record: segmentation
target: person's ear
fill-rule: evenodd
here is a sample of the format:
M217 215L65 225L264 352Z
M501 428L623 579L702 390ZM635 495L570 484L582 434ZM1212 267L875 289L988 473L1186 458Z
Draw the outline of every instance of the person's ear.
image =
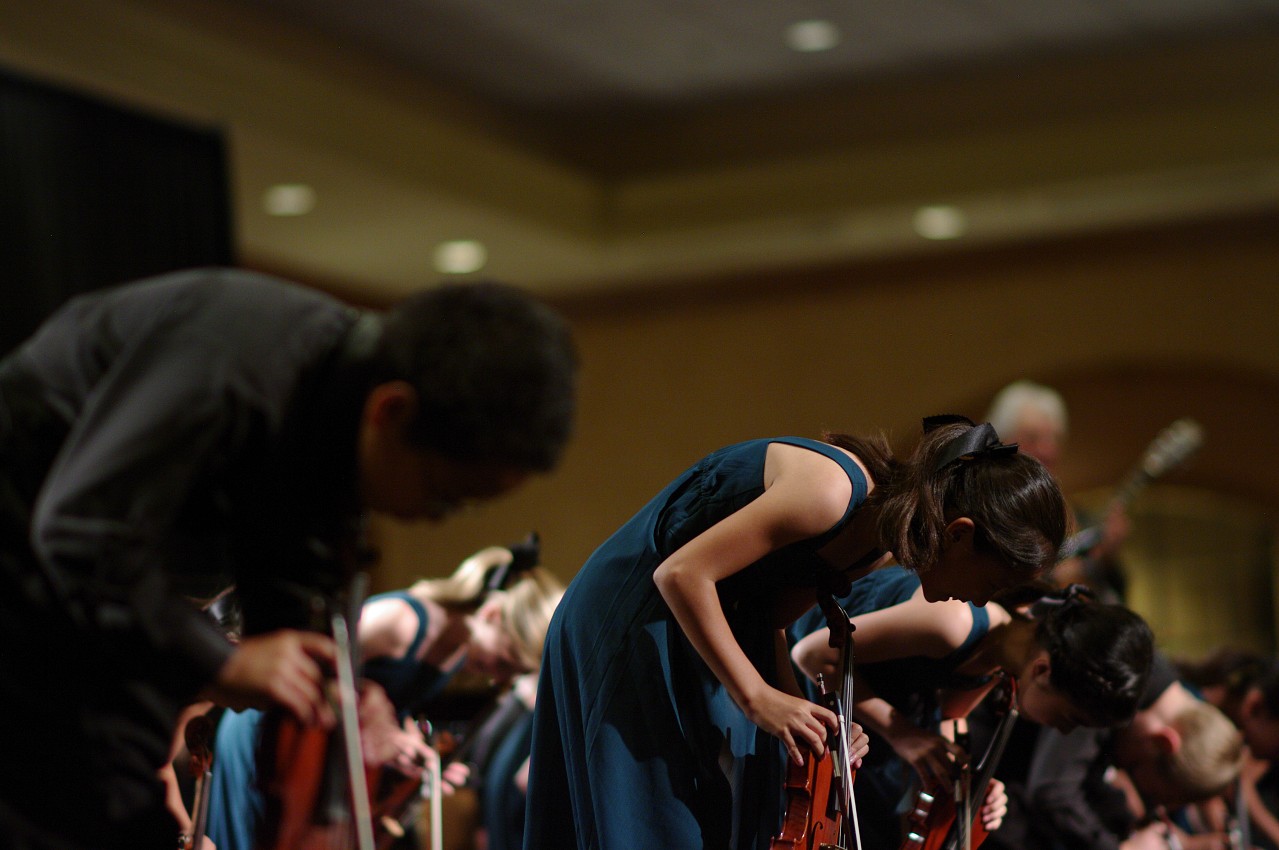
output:
M945 533L947 542L954 543L966 538L970 538L974 530L975 526L974 522L968 517L960 517L951 521L946 527Z
M369 423L382 430L394 427L402 427L411 420L417 409L417 395L413 387L405 381L396 380L375 385L370 391L366 399L365 410L365 418Z
M1242 719L1267 719L1268 713L1265 708L1262 693L1257 688L1251 688L1245 694L1240 703L1239 712Z
M1159 753L1168 756L1175 755L1180 749L1182 741L1180 733L1172 726L1165 724L1150 733L1151 740Z
M476 612L479 619L494 626L501 627L503 620L503 616L501 592L492 592Z
M1046 686L1050 683L1051 669L1051 661L1047 651L1040 651L1031 661L1028 670L1028 675L1031 680L1038 681Z

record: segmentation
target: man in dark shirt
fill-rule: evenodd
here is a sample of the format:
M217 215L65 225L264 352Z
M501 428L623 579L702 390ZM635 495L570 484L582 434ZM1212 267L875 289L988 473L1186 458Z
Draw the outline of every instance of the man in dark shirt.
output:
M306 723L330 720L321 682L335 651L328 638L305 630L314 594L334 594L350 580L365 510L438 521L467 501L497 496L555 465L572 427L576 358L568 330L558 316L517 290L498 284L450 285L421 292L384 315L355 310L318 292L261 275L209 268L172 275L75 299L0 364L0 746L7 766L0 781L0 848L170 847L177 829L165 811L157 770L165 760L179 709L199 697L237 708L282 706ZM244 609L245 638L234 648L190 601L234 581Z

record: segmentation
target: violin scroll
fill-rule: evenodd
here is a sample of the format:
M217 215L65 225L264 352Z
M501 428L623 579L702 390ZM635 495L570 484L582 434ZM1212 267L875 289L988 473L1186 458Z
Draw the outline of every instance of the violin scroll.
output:
M827 691L823 677L818 677L822 703L839 718L839 729L820 758L810 753L802 766L789 762L784 788L787 802L781 833L771 839L770 850L847 850L847 838L852 838L858 850L862 849L852 789L855 772L850 766L848 724L845 709L853 704L852 683L852 632L855 628L850 617L830 592L824 590L818 592L818 600L830 626L830 645L840 651L841 687L839 693Z

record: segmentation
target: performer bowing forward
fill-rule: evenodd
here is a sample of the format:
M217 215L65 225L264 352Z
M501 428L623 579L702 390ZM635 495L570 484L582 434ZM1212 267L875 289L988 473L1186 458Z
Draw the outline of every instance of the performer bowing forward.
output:
M867 847L902 847L906 814L910 813L921 785L935 796L949 794L956 768L963 762L975 763L983 753L968 753L938 732L942 721L964 718L1003 674L1016 683L1016 706L1024 718L1065 732L1077 726L1102 727L1126 721L1133 715L1153 661L1153 635L1141 616L1121 606L1092 602L1081 585L1059 590L1039 582L1009 591L982 607L953 600L932 605L924 599L919 576L894 565L856 581L843 601L853 618L857 639L856 700L850 713L870 730L871 748L859 777L862 836ZM830 648L823 613L817 608L800 617L792 627L794 661L808 680L830 673L837 660ZM986 830L997 828L996 805L981 813Z
M804 750L821 754L837 720L832 712L802 697L789 662L783 629L812 604L818 582L858 579L893 553L900 562L920 571L927 598L985 600L1001 588L1021 583L1051 564L1066 532L1066 506L1055 482L1039 463L1000 443L993 429L954 416L925 421L926 433L909 460L897 462L883 440L829 434L824 441L791 437L752 440L716 451L680 475L590 557L565 594L548 634L534 724L526 848L764 847L779 826L784 751L801 763ZM858 728L849 749L856 760L865 752L865 737Z
M294 628L307 620L295 610L314 591L344 586L350 562L337 555L355 548L366 510L437 521L466 500L493 497L556 465L571 426L577 357L564 321L518 290L497 284L445 286L421 292L384 314L362 312L306 287L243 271L205 268L79 297L54 315L34 336L0 363L0 645L0 750L9 764L39 765L38 771L7 770L0 778L0 847L173 847L179 827L167 810L157 771L167 759L179 709L202 697L233 708L284 706L306 723L326 719L323 673L335 656L332 641ZM234 581L244 606L245 637L234 647L185 596L210 594Z

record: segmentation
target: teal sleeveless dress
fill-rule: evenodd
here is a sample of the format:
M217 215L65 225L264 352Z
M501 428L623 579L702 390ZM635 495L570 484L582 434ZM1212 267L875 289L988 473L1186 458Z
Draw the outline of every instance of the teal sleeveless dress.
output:
M824 534L783 547L719 583L720 600L739 644L768 682L776 682L774 634L768 611L779 589L815 586L818 574L828 569L816 552L842 530L866 496L869 485L859 467L840 450L815 440L788 437L745 442L718 450L685 471L594 552L571 583L549 627L535 711L525 850L671 848L764 848L779 828L784 755L779 741L752 725L686 638L652 580L655 568L684 544L762 494L765 454L769 443L780 442L819 452L840 465L852 483L852 496L843 517Z

